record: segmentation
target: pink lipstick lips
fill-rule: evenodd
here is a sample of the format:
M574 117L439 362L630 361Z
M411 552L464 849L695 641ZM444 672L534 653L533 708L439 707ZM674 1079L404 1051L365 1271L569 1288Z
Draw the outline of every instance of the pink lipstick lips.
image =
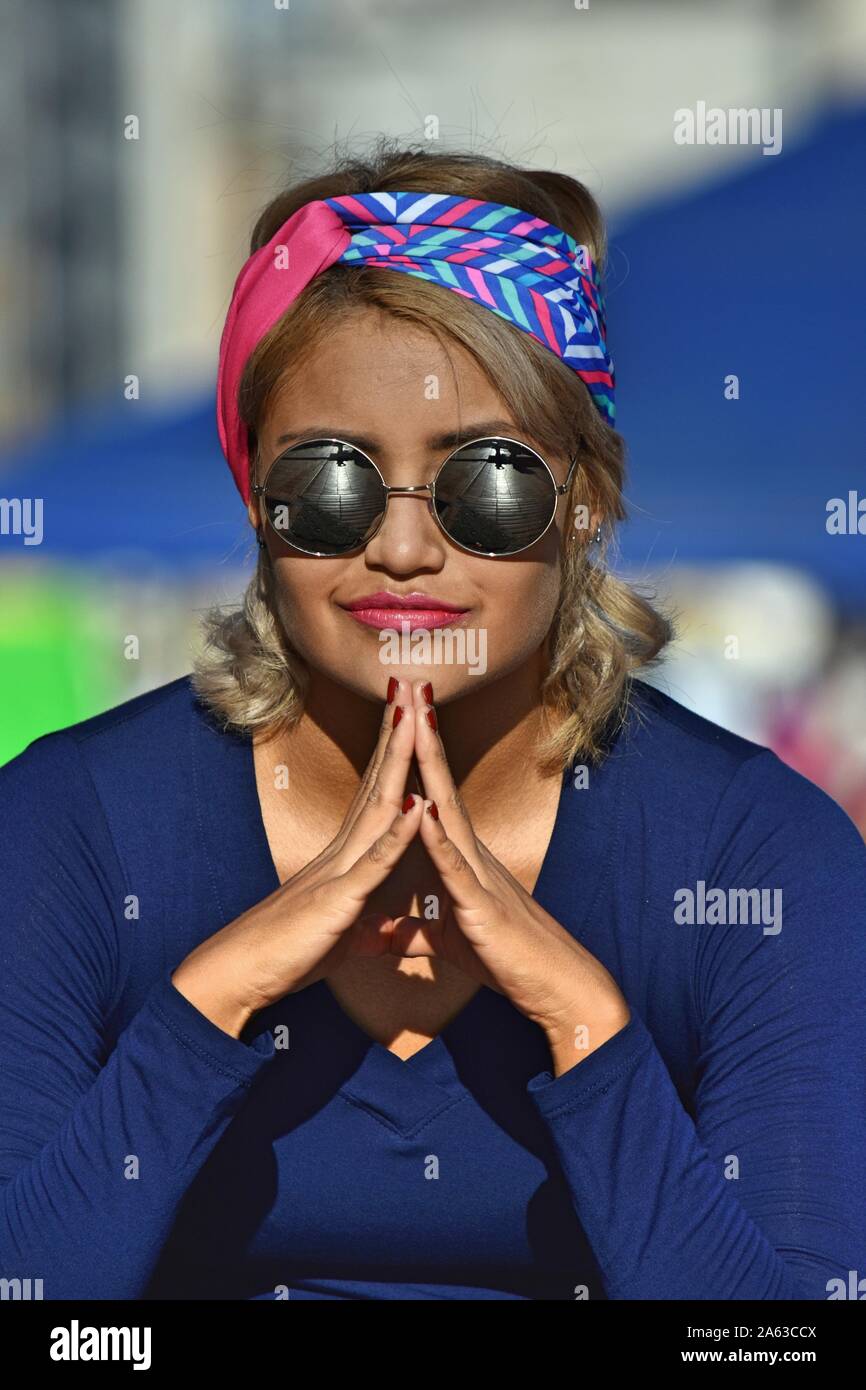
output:
M403 630L403 625L408 624L410 630L418 628L431 629L459 623L469 609L417 591L401 595L388 591L379 591L339 605L354 619L362 624L373 628Z

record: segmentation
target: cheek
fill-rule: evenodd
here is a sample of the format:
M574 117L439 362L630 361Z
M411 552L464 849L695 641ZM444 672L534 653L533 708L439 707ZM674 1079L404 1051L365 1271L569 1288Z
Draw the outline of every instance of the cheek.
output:
M560 595L560 575L557 563L521 561L509 562L492 562L498 566L484 587L484 620L489 630L490 640L503 657L508 651L520 648L532 649L540 643L553 621Z
M317 634L321 634L325 628L324 617L335 581L333 573L334 561L303 560L283 558L274 561L274 600L281 626L287 638L300 652L315 644Z

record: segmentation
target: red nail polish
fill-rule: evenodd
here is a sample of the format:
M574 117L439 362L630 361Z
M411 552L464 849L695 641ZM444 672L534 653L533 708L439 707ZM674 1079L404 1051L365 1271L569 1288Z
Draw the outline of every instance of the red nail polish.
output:
M432 801L427 809L431 817L435 820L439 820L439 813L435 801Z
M405 814L413 807L415 799L414 795L410 794L405 797L402 808L402 813Z
M403 707L399 705L395 707L392 723L392 727L397 725L402 717L403 713Z
M429 704L433 704L433 690L432 683L428 681L422 688L422 693L426 702Z
M428 723L433 731L437 731L438 725L435 709L431 708L425 711Z
M387 703L391 704L397 691L399 682L397 678L391 676L389 679L387 689Z

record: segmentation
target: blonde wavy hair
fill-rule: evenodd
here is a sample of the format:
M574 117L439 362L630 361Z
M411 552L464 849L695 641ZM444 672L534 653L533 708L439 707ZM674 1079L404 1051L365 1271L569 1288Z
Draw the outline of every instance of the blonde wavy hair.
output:
M447 353L450 342L460 343L494 384L519 426L554 454L579 457L568 496L561 564L560 601L545 644L547 671L540 691L544 730L537 749L539 767L563 770L575 761L598 762L610 737L623 724L630 701L631 672L655 663L674 635L672 619L606 567L606 556L626 511L623 496L625 453L623 438L602 419L582 381L549 350L491 311L426 280L374 267L335 265L312 281L251 354L240 386L238 406L248 431L252 478L261 466L257 432L276 395L328 332L352 313L374 308L434 335ZM261 211L251 236L250 255L266 243L291 214L311 200L359 191L414 191L458 194L517 207L559 226L588 247L601 271L606 257L605 231L599 207L584 185L560 173L523 169L487 156L399 146L382 136L368 158L339 157L329 172L296 184L278 195ZM202 619L203 643L191 672L194 689L223 727L267 737L301 718L307 684L306 662L291 647L277 618L273 570L267 549L259 549L257 566L239 606L209 608ZM590 545L588 528L577 529L576 520L595 513L603 517L601 543Z

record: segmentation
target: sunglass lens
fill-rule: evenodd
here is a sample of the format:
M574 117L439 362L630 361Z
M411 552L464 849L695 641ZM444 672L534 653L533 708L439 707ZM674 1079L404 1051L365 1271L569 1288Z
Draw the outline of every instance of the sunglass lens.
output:
M382 516L385 498L380 478L371 461L359 450L348 444L333 440L313 440L291 447L276 460L268 474L264 502L270 524L287 542L308 553L338 555L363 546Z
M503 439L492 438L473 442L456 451L444 465L436 479L435 508L442 526L455 541L466 549L492 555L506 555L527 548L544 533L554 513L556 496L549 471L541 458L525 445Z

